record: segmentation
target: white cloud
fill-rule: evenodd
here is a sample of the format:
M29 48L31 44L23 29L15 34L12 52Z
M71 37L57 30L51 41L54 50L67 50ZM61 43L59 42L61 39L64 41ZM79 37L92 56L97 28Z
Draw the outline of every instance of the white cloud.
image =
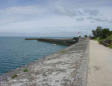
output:
M37 6L21 6L23 7L20 6L18 7L11 7L1 10L0 11L0 15L5 16L9 16L7 17L14 16L24 16L31 15L29 16L33 15L37 15L44 14L46 11L46 9L43 9L41 6L41 8Z
M100 4L100 1L93 1L96 3L91 2L88 0L83 0L85 1L79 0L48 0L48 2L43 4L44 5L34 5L28 6L30 5L24 6L14 6L10 7L0 10L0 32L23 32L27 33L32 32L52 32L50 31L54 32L59 31L56 33L63 32L70 32L72 33L74 31L83 31L87 32L87 30L89 30L90 26L95 27L98 25L109 26L111 26L112 21L111 20L112 14L111 9L112 7L110 6L105 7L108 3L103 0ZM87 27L85 28L81 28L83 27ZM60 28L65 27L62 29ZM97 4L96 5L96 6L93 5ZM92 29L91 27L90 31ZM83 2L85 3L82 3ZM72 29L73 28L75 29ZM88 27L88 29L87 28Z

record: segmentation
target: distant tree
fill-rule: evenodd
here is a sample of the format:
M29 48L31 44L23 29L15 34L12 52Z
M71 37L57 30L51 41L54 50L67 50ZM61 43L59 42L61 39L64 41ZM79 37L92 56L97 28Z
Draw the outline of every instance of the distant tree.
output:
M92 31L94 37L96 38L97 37L101 37L102 35L102 27L98 26L97 29Z
M83 37L87 38L89 36L86 35Z
M96 28L97 29L92 31L94 39L95 38L99 38L97 37L101 38L105 38L111 35L112 33L112 31L109 30L109 28L104 28L103 30L103 28L99 26Z
M102 33L102 38L106 38L112 34L110 30L108 29L110 28L104 28L102 31L103 35Z

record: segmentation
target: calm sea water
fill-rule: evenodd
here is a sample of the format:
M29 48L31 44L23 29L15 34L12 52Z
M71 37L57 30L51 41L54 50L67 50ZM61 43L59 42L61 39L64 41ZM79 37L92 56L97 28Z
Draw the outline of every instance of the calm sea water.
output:
M34 40L24 40L24 38L20 37L22 38L16 37L0 37L0 75L7 72L12 70L18 67L22 66L31 62L38 59L53 53L67 47L67 46L58 45L54 45L49 43L41 42Z

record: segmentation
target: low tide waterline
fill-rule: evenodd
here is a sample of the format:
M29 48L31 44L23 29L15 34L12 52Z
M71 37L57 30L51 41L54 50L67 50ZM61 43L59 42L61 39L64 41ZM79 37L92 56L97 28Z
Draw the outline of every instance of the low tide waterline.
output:
M2 74L10 71L17 68L18 67L20 67L26 64L30 64L29 63L44 57L56 52L63 49L67 47L67 46L58 45L54 45L50 43L41 42L34 40L24 40L24 38L22 37L0 37L0 75L2 75Z

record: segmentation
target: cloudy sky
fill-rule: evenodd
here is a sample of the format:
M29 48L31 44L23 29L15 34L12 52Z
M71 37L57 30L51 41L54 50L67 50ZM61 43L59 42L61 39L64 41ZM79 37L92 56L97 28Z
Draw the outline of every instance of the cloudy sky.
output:
M78 32L80 32L80 34L90 34L91 30L96 28L98 26L106 27L111 29L112 27L112 0L0 0L0 36L72 36L77 35Z

